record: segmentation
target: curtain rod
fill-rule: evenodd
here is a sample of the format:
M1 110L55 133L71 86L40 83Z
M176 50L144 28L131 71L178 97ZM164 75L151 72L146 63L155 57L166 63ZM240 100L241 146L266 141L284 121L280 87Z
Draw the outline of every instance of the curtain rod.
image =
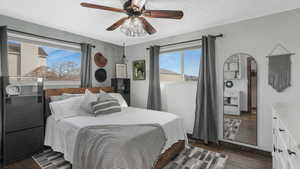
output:
M197 41L201 41L203 39L201 38L202 39L197 39L186 41L185 41L174 43L163 45L159 46L161 47L164 47L176 45L181 44L193 42ZM220 35L215 35L212 37L218 38L219 37L223 37L223 34L218 34ZM148 51L150 48L147 48Z
M81 45L81 43L70 41L60 39L49 37L44 36L31 33L21 31L8 28L6 29L9 31L21 34L23 34L36 37L44 39L46 39L60 42L72 44ZM94 48L97 46L91 45L92 48Z

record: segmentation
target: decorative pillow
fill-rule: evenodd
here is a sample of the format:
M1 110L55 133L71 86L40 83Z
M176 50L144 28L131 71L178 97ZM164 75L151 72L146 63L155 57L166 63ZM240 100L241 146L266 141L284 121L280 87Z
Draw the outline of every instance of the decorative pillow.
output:
M52 102L59 101L68 99L73 97L77 97L76 96L70 95L62 95L58 96L50 96L51 103Z
M76 94L66 93L61 94L64 96L73 96L74 97L83 96L85 94Z
M85 111L80 108L80 104L81 100L83 97L73 97L68 99L57 101L51 102L49 105L51 110L51 114L54 116L55 120L61 120L65 118L76 117L74 116L84 115L88 115Z
M93 102L97 101L97 94L95 94L91 93L87 88L85 91L85 93L81 101L80 106L81 108L90 113L92 113L91 104Z
M102 114L102 115L107 114L119 112L121 112L121 107L117 100L113 98L114 99L107 100L109 99L101 101L101 99L99 99L96 101L91 103L92 114L94 114L96 116Z
M109 95L117 99L119 103L122 108L124 107L128 107L128 105L124 98L123 97L120 93L109 93Z
M105 93L100 93L96 96L98 96L98 99L96 100L101 101L105 101L116 100L114 101L118 102L118 100L110 95L111 94Z

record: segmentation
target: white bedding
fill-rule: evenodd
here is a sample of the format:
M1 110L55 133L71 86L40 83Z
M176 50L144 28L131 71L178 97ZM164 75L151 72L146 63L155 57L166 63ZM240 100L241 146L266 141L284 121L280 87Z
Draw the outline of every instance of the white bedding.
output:
M169 148L175 143L179 140L185 140L186 138L185 132L183 126L183 120L176 115L169 113L149 110L136 108L132 107L125 107L127 108L122 108L122 112L106 115L94 117L90 116L79 116L63 119L59 121L55 120L53 116L49 116L47 120L45 141L45 145L51 147L55 151L63 153L66 160L72 162L75 143L78 132L82 127L97 125L122 124L126 125L127 124L160 124L165 132L167 139L166 144L162 153Z

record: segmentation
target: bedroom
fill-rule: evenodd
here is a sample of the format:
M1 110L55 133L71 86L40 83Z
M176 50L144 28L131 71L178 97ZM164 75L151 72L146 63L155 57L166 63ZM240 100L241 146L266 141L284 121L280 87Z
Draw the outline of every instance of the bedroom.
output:
M125 0L97 0L32 1L1 0L0 7L1 45L0 49L1 85L1 158L3 169L34 169L47 168L40 161L39 156L41 151L52 154L55 160L47 159L47 164L56 169L69 167L87 169L95 165L102 169L105 164L116 166L111 168L119 168L129 166L156 166L153 168L223 168L230 169L271 168L278 169L299 168L300 162L298 155L300 153L299 142L298 105L300 85L298 76L300 61L298 57L300 37L299 28L300 2L296 0L230 1L206 1L154 0L126 2ZM84 131L87 139L91 130L97 132L99 138L103 127L109 127L109 133L119 139L109 141L119 146L123 143L131 147L124 150L127 156L119 154L114 163L110 163L111 155L102 151L114 151L111 143L104 146L95 140L95 144L84 144L88 139L79 140L79 134L73 131ZM88 110L83 110L81 104L102 99L111 98L118 106L110 113L93 117L90 104L86 104ZM91 153L89 157L97 159L84 163L83 159L77 160L80 154L73 151L86 151L90 146L98 146L101 151ZM105 29L128 15L132 17L139 14L145 18L148 26L141 20L129 19L115 25L113 32ZM143 162L133 151L140 152L147 160ZM88 8L87 3L95 4L101 9ZM122 128L122 132L111 133L115 127ZM173 10L164 14L152 10ZM192 146L192 152L184 154L188 148ZM122 161L127 164L116 167ZM158 139L145 139L152 136ZM78 146L80 140L84 146Z

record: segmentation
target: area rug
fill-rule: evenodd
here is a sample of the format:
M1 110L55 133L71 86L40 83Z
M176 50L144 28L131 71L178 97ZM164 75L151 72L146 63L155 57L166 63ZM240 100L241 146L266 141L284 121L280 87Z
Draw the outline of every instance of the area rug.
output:
M195 147L186 147L176 158L167 165L164 169L224 169L228 156L224 154L210 151L201 148ZM50 149L48 149L43 152L32 157L37 164L43 169L70 169L72 168L70 163L64 160L63 155L63 154L55 152Z
M224 118L224 138L227 139L235 141L233 140L235 140L237 135L239 131L240 126L242 122L242 120L233 118Z
M72 168L70 163L66 161L63 157L63 154L56 152L50 149L48 149L43 152L32 156L33 160L43 169L70 169Z

